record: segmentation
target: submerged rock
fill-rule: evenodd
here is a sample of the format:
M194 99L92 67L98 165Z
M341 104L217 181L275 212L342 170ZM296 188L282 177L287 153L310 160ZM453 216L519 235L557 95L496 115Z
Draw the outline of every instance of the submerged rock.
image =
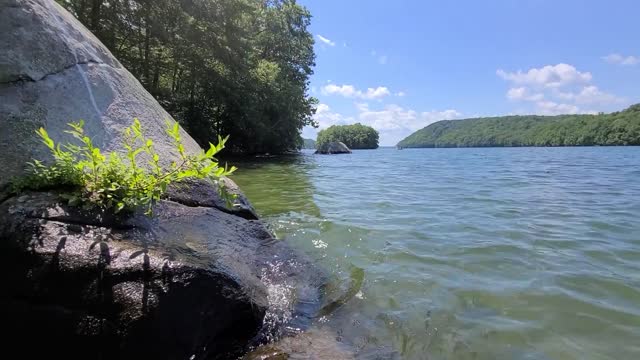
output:
M321 147L317 149L315 153L318 154L338 154L351 153L351 150L342 142L331 142L327 143L324 143Z
M333 360L352 360L356 358L354 350L336 340L336 334L325 329L314 329L294 336L284 338L275 343L262 346L244 356L242 360L275 360L298 359Z

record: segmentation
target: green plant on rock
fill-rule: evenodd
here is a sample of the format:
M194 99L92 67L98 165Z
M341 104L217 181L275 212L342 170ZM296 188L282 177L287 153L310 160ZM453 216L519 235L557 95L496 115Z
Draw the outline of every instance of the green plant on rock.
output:
M210 144L209 149L194 155L188 154L183 146L178 123L167 122L166 132L171 138L179 159L168 166L161 166L160 155L155 151L153 140L145 137L139 120L135 118L133 124L125 129L123 135L123 155L115 151L107 155L94 145L91 138L84 133L83 122L69 123L70 130L65 131L79 141L79 145L68 143L63 145L55 143L44 128L40 128L37 132L43 143L49 148L54 159L53 164L47 165L38 160L28 163L30 167L29 174L14 184L14 191L33 190L58 187L70 187L80 190L67 198L71 205L91 205L116 212L132 211L138 208L146 208L146 214L151 214L153 204L162 198L170 185L186 179L209 179L218 184L221 192L227 198L220 180L235 171L235 167L220 166L217 160L214 156L223 149L228 138L218 137L218 145ZM146 158L147 167L141 165L140 157Z

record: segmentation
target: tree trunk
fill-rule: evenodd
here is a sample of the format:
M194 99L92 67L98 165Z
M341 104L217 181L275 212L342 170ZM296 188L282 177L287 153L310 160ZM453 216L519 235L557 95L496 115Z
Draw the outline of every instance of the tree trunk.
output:
M155 63L154 70L153 82L152 86L153 92L152 92L154 95L158 93L157 92L159 84L160 67L161 57L157 56Z
M150 38L150 26L149 21L147 16L145 29L144 52L143 73L144 81L148 88L151 84L150 77L150 63L151 59Z
M87 20L85 12L86 12L86 0L81 0L80 3L79 7L77 9L77 13L76 15L78 18L83 24L87 24Z
M91 9L90 18L91 29L95 34L99 33L100 21L100 14L101 10L102 0L92 0L92 5Z

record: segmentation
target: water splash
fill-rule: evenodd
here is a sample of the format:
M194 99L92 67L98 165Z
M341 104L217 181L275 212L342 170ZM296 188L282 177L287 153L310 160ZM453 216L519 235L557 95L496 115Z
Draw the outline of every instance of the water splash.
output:
M283 336L285 332L295 332L300 329L290 328L286 326L292 319L296 297L296 290L290 279L288 279L284 270L285 265L291 266L295 264L286 264L282 261L275 261L266 264L261 273L261 278L267 289L269 307L263 321L263 328L261 332L264 336L264 340L269 342L274 341Z

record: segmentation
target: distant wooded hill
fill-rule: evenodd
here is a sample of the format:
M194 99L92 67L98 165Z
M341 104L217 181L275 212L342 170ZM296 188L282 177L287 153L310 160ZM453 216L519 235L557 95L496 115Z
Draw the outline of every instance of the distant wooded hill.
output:
M398 143L399 147L413 148L434 147L506 147L529 146L577 146L600 145L640 145L640 104L636 104L623 111L608 114L588 115L574 115L540 116L532 115L477 118L458 120L445 120L437 122L417 131Z
M303 139L303 148L306 149L316 149L316 141L312 139L305 139L307 138Z

